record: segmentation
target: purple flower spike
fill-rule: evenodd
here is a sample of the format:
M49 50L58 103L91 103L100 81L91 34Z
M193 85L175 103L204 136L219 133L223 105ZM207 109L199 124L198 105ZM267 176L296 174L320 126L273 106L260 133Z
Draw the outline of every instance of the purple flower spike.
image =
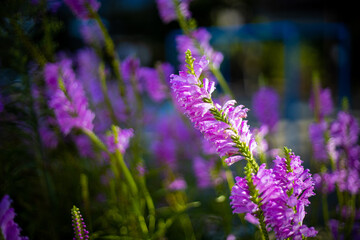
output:
M86 225L82 216L79 209L75 206L73 206L72 210L71 208L72 220L72 224L74 232L74 239L77 240L84 240L89 239L89 231L86 230Z
M129 145L130 138L133 137L134 133L133 129L121 129L117 126L113 126L113 131L109 133L106 137L106 143L110 152L114 152L118 150L123 154L124 154Z
M319 114L320 120L332 113L333 109L333 103L332 101L331 90L328 88L324 89L320 89L319 98ZM315 111L315 102L313 93L310 97L310 101L309 103L311 110Z
M246 157L250 157L256 146L256 142L253 138L246 120L242 118L246 118L248 109L241 105L235 106L236 100L227 101L223 106L214 103L211 98L211 94L215 89L215 83L206 79L201 80L199 79L202 72L207 66L209 62L204 55L200 60L193 59L189 50L186 59L189 71L187 72L180 71L178 75L170 75L171 87L178 102L183 111L189 118L193 122L195 127L203 133L206 139L213 143L216 148L217 153L222 157L226 157L225 162L230 165Z
M232 189L230 198L231 200L230 206L231 205L233 209L233 213L244 213L251 214L247 218L250 222L255 223L259 222L255 220L259 217L256 213L260 210L259 206L261 203L264 214L270 213L268 218L265 214L265 224L271 220L271 214L276 213L277 209L277 205L274 203L283 195L282 189L278 186L272 169L265 169L265 164L262 164L259 168L259 170L256 175L253 174L251 178L256 191L258 191L258 196L253 197L250 191L249 186L248 180L240 177L236 177L236 183Z
M85 19L92 18L91 13L88 8L90 8L93 10L91 11L97 12L100 7L101 4L96 0L64 0L64 1L72 11L78 18Z
M173 0L156 0L157 5L159 12L161 18L164 23L168 23L172 21L177 19L176 9ZM179 2L179 7L182 15L186 18L190 18L191 14L189 10L189 4L192 0L178 0Z
M14 209L10 207L12 201L8 195L5 195L2 199L0 203L0 226L2 234L4 238L4 240L28 240L28 237L26 237L20 236L21 228L14 222L15 214L16 216Z
M269 224L274 230L277 237L281 239L291 238L301 240L302 236L309 237L313 237L318 233L313 227L309 228L305 225L303 225L303 220L306 214L305 209L310 203L308 198L314 195L314 182L308 169L304 169L301 164L302 164L301 158L290 151L289 149L285 148L285 152L286 158L277 157L274 161L274 170L275 178L278 182L278 186L283 190L283 194L277 203L281 207L279 210L283 209L282 217L278 216L274 218L270 218Z
M327 122L323 121L319 122L321 123L314 123L310 124L309 129L309 134L310 140L312 144L313 152L314 157L316 160L325 161L328 159L327 147L325 143L325 134L328 128L328 126Z
M95 116L88 108L88 103L82 85L75 79L75 75L72 69L70 60L65 59L58 63L51 63L46 65L44 71L45 79L48 89L49 105L54 111L57 120L61 130L65 135L69 133L72 128L79 128L89 130L93 130L93 124L92 122Z
M205 55L211 62L215 68L219 68L223 60L223 56L220 52L216 52L211 46L209 42L211 38L210 33L204 28L200 28L190 33L192 37L185 35L181 35L176 37L177 49L179 53L178 58L181 63L185 57L184 53L189 49L192 53L195 58L201 58L202 55ZM199 43L204 52L202 54L194 42L195 38Z
M272 131L275 129L277 124L279 120L279 97L275 90L273 88L267 87L261 87L258 92L256 92L252 100L254 113L259 122L263 125L265 125L270 129L268 130Z

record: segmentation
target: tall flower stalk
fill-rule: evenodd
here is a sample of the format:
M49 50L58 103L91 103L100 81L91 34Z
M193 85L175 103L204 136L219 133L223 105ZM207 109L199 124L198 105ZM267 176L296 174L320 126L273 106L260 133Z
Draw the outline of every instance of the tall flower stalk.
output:
M72 224L74 232L74 240L88 240L89 238L89 231L87 231L85 221L84 223L84 219L81 214L79 208L78 208L75 206L73 206L72 210L71 208L72 220Z
M212 73L218 81L221 87L226 94L233 97L233 94L228 85L225 79L219 69L220 62L222 61L222 57L221 53L215 52L211 47L208 42L210 38L210 34L204 29L196 29L196 25L195 20L191 18L191 15L188 9L190 1L188 0L158 0L157 2L160 14L164 22L169 22L169 21L177 19L182 30L186 36L179 36L183 39L179 41L186 42L185 49L179 49L181 55L185 50L189 48L194 52L198 52L197 57L200 56L206 55L207 58L212 60L208 63L208 67Z
M214 82L204 79L200 79L202 71L207 67L208 61L205 56L198 60L193 58L189 49L186 54L187 72L180 71L178 75L171 75L171 81L172 89L178 101L184 112L194 124L195 127L203 133L206 139L213 143L218 154L223 157L226 164L231 165L240 160L247 160L247 165L245 169L246 178L237 177L235 185L232 189L231 204L234 209L234 213L246 213L249 221L259 225L265 239L269 239L268 231L273 230L279 239L285 239L291 237L295 239L301 239L305 237L315 236L317 231L302 224L305 213L305 206L309 205L308 197L313 196L313 181L308 170L304 170L299 157L294 155L291 151L285 148L286 158L278 158L274 161L275 165L274 169L266 169L265 163L259 167L253 155L256 144L245 119L248 111L243 105L235 106L236 100L229 100L222 106L213 102L211 95L215 89Z

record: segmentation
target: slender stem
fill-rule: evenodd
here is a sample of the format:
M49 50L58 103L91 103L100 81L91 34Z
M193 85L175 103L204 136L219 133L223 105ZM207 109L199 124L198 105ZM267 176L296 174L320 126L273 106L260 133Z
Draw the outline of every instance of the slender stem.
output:
M81 129L84 134L88 136L91 141L100 149L104 151L110 155L112 154L110 153L105 145L98 137L94 132L86 129Z
M138 189L134 179L130 171L126 165L124 161L123 157L119 150L116 150L115 154L113 155L115 156L120 168L123 173L125 178L128 183L131 192L135 199L136 198L138 197Z
M126 95L126 89L125 84L120 68L121 67L120 63L121 63L116 53L113 41L108 32L98 13L93 11L91 7L89 6L88 5L88 10L89 10L91 14L97 22L103 34L105 42L105 48L106 52L110 58L112 68L116 78L118 81L118 86L120 94L123 100L126 107L126 112L129 114L130 110L128 102Z
M156 217L155 204L154 206L153 200L148 190L146 185L144 176L141 176L140 182L143 194L144 194L145 198L149 213L149 232L152 233L153 233L155 229Z
M106 82L105 70L105 66L104 62L101 61L100 65L99 66L99 76L101 85L101 89L103 94L105 103L109 111L112 122L115 124L117 123L117 120L108 94L108 90Z

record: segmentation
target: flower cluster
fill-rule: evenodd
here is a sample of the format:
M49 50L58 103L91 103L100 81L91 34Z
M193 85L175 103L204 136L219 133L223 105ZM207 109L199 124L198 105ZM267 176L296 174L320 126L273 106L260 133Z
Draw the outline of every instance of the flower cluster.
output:
M279 120L279 97L275 90L269 87L262 87L254 94L252 102L253 102L253 106L254 113L256 117L261 124L267 126L271 132L274 130Z
M335 167L332 172L325 172L316 176L317 181L317 185L322 187L323 192L330 192L335 190L335 183L341 192L346 191L355 194L359 192L360 188L360 147L357 143L360 131L359 125L354 117L350 113L341 111L338 115L337 119L330 124L328 124L324 121L318 124L312 124L310 127L310 138L313 145L314 155L317 160L330 160ZM326 134L330 135L327 140Z
M73 240L84 240L89 239L89 231L86 230L86 225L82 216L79 209L75 206L73 206L72 210L71 208L72 220L72 224L74 232L74 236Z
M309 228L302 223L306 213L304 208L310 204L308 198L313 195L314 183L308 169L305 170L301 165L302 162L299 157L295 155L286 149L286 158L277 157L274 161L275 165L273 169L266 169L264 164L260 166L257 173L253 173L247 178L236 177L236 183L232 190L231 197L231 204L234 213L246 213L249 221L258 225L258 219L263 218L267 229L272 229L278 239L286 239L288 238L301 240L303 237L314 237L317 233L314 228Z
M319 111L319 116L320 120L321 120L328 115L332 113L333 109L333 104L331 94L331 90L328 88L324 89L320 89L318 96L319 99L314 99L316 98L315 97L313 93L310 98L310 102L309 102L311 110L315 111L316 109L316 105L318 104L319 109L316 111ZM316 100L319 102L317 103L316 104Z
M113 126L111 132L108 132L108 135L107 135L105 140L108 150L113 153L117 150L118 150L123 154L124 154L129 145L130 138L133 137L134 133L133 129L122 129L117 126Z
M46 65L44 71L45 79L48 89L49 105L54 111L57 120L61 130L64 134L68 134L72 128L80 128L89 130L93 130L93 124L92 122L95 116L88 108L87 100L83 89L80 83L75 79L75 75L72 69L70 60L65 59L58 63L50 63Z
M8 195L5 195L2 199L0 203L0 225L2 234L4 238L4 240L26 240L30 239L28 237L24 237L20 235L21 229L18 225L14 220L16 214L15 213L14 209L10 207L12 201Z
M194 126L204 134L205 138L214 143L218 154L222 157L226 157L225 162L230 165L246 157L250 157L256 145L246 121L244 118L246 118L248 109L241 105L235 106L236 100L229 100L222 106L213 103L211 95L215 88L215 83L207 79L200 80L200 76L202 72L207 66L209 62L204 56L198 60L192 58L190 50L188 49L186 59L189 71L187 72L180 71L178 75L171 75L170 78L171 87L179 104L184 112L194 124Z
M78 18L85 19L91 18L91 11L97 12L100 7L100 3L96 0L64 0L64 1L72 11Z
M156 0L157 5L159 12L161 18L164 23L168 23L172 21L177 19L177 16L175 2L177 2L177 0L176 1L172 0ZM178 5L179 3L179 8L182 14L185 18L190 18L191 14L189 10L189 4L192 0L179 0Z

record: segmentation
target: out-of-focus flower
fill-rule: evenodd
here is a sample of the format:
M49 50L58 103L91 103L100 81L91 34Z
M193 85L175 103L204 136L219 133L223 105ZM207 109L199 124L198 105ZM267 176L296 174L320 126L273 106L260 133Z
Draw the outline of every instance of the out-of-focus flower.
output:
M92 10L92 11L97 12L100 7L101 3L96 0L64 0L65 4L69 5L68 6L77 17L83 19L87 19L93 17L91 16L91 12L89 9L90 7Z
M77 72L77 77L83 85L90 100L96 105L100 103L105 99L102 93L101 88L99 76L99 69L100 59L92 49L88 48L84 48L77 52L76 59L78 67Z
M168 184L167 188L170 190L176 191L179 190L183 190L187 188L187 184L185 180L182 178L178 178L176 179L170 183Z
M161 18L164 23L168 23L172 21L177 19L176 6L175 8L174 1L172 0L156 0L157 5L159 12ZM179 8L181 12L181 13L185 18L189 18L191 17L191 13L189 10L189 4L192 0L177 0L179 4Z
M275 129L277 124L279 120L279 97L275 90L273 88L267 87L261 87L254 95L253 99L252 100L252 105L254 113L259 122L263 125L269 126L268 127L271 132Z
M2 233L4 240L27 240L30 238L26 237L20 236L21 229L18 225L14 220L14 219L16 215L14 209L10 207L12 201L8 195L5 195L2 199L0 203L0 225Z
M75 79L75 75L72 69L70 60L65 59L58 63L50 63L45 66L44 72L49 98L49 105L54 111L57 120L61 130L65 135L69 133L72 128L79 128L89 130L93 130L93 124L92 122L95 116L88 108L87 100L83 89L80 83Z
M147 92L151 99L156 102L160 102L166 98L168 93L168 88L167 84L169 81L169 77L172 72L173 72L173 68L170 64L166 63L163 63L156 69L144 67L140 69L139 77Z
M247 213L247 219L251 222L257 224L259 218L258 211L262 209L265 224L268 229L273 229L278 239L286 239L288 238L301 240L303 236L308 237L315 236L317 233L314 228L309 228L302 223L306 213L305 208L309 203L308 198L314 194L313 189L313 182L310 173L302 167L300 158L292 153L288 152L287 158L283 158L277 157L274 161L275 164L274 169L265 169L265 164L261 165L258 172L247 179L245 178L236 177L236 183L231 192L231 204L234 213Z
M79 209L75 206L73 206L72 210L71 208L72 220L72 224L74 232L74 239L77 240L84 240L89 239L89 232L88 230L87 232L86 225L82 216Z
M199 157L195 157L193 161L193 167L197 182L197 186L200 188L205 188L209 187L213 185L211 177L211 168L213 167L214 163L213 161L207 161L201 157L197 156Z
M208 60L212 63L215 68L219 68L223 60L223 55L219 52L215 51L211 46L209 42L211 38L211 34L204 28L199 28L190 33L191 37L185 35L181 35L176 37L177 49L179 54L178 55L179 62L182 62L185 57L185 52L189 49L195 58L200 59L204 54ZM203 53L199 50L194 41L198 41L198 43L202 49Z
M320 120L332 113L333 109L333 103L332 101L331 90L328 88L324 89L320 89L319 96L319 107L318 112L319 110L319 116ZM315 100L314 93L312 93L310 97L310 101L309 103L311 110L315 111Z
M328 128L328 126L327 122L323 121L322 121L318 123L311 123L309 126L309 135L312 146L313 151L313 155L316 160L322 161L326 161L329 157L327 151L327 147L325 141L325 134Z
M130 138L134 137L134 133L133 129L122 129L117 126L113 126L113 130L108 132L108 134L106 137L105 141L110 152L114 152L118 150L123 154L124 154L129 145Z
M200 76L203 70L209 63L205 56L198 60L191 57L190 50L187 53L187 60L189 72L180 71L178 75L171 75L171 86L177 100L183 111L190 119L198 130L203 133L205 137L216 146L217 153L222 157L226 156L225 162L230 165L244 158L243 154L251 155L256 146L256 142L253 138L246 120L243 120L247 115L248 110L241 105L235 107L236 100L227 101L223 106L213 103L211 95L215 88L215 83L206 79L200 80ZM240 152L240 148L246 148L246 153Z

